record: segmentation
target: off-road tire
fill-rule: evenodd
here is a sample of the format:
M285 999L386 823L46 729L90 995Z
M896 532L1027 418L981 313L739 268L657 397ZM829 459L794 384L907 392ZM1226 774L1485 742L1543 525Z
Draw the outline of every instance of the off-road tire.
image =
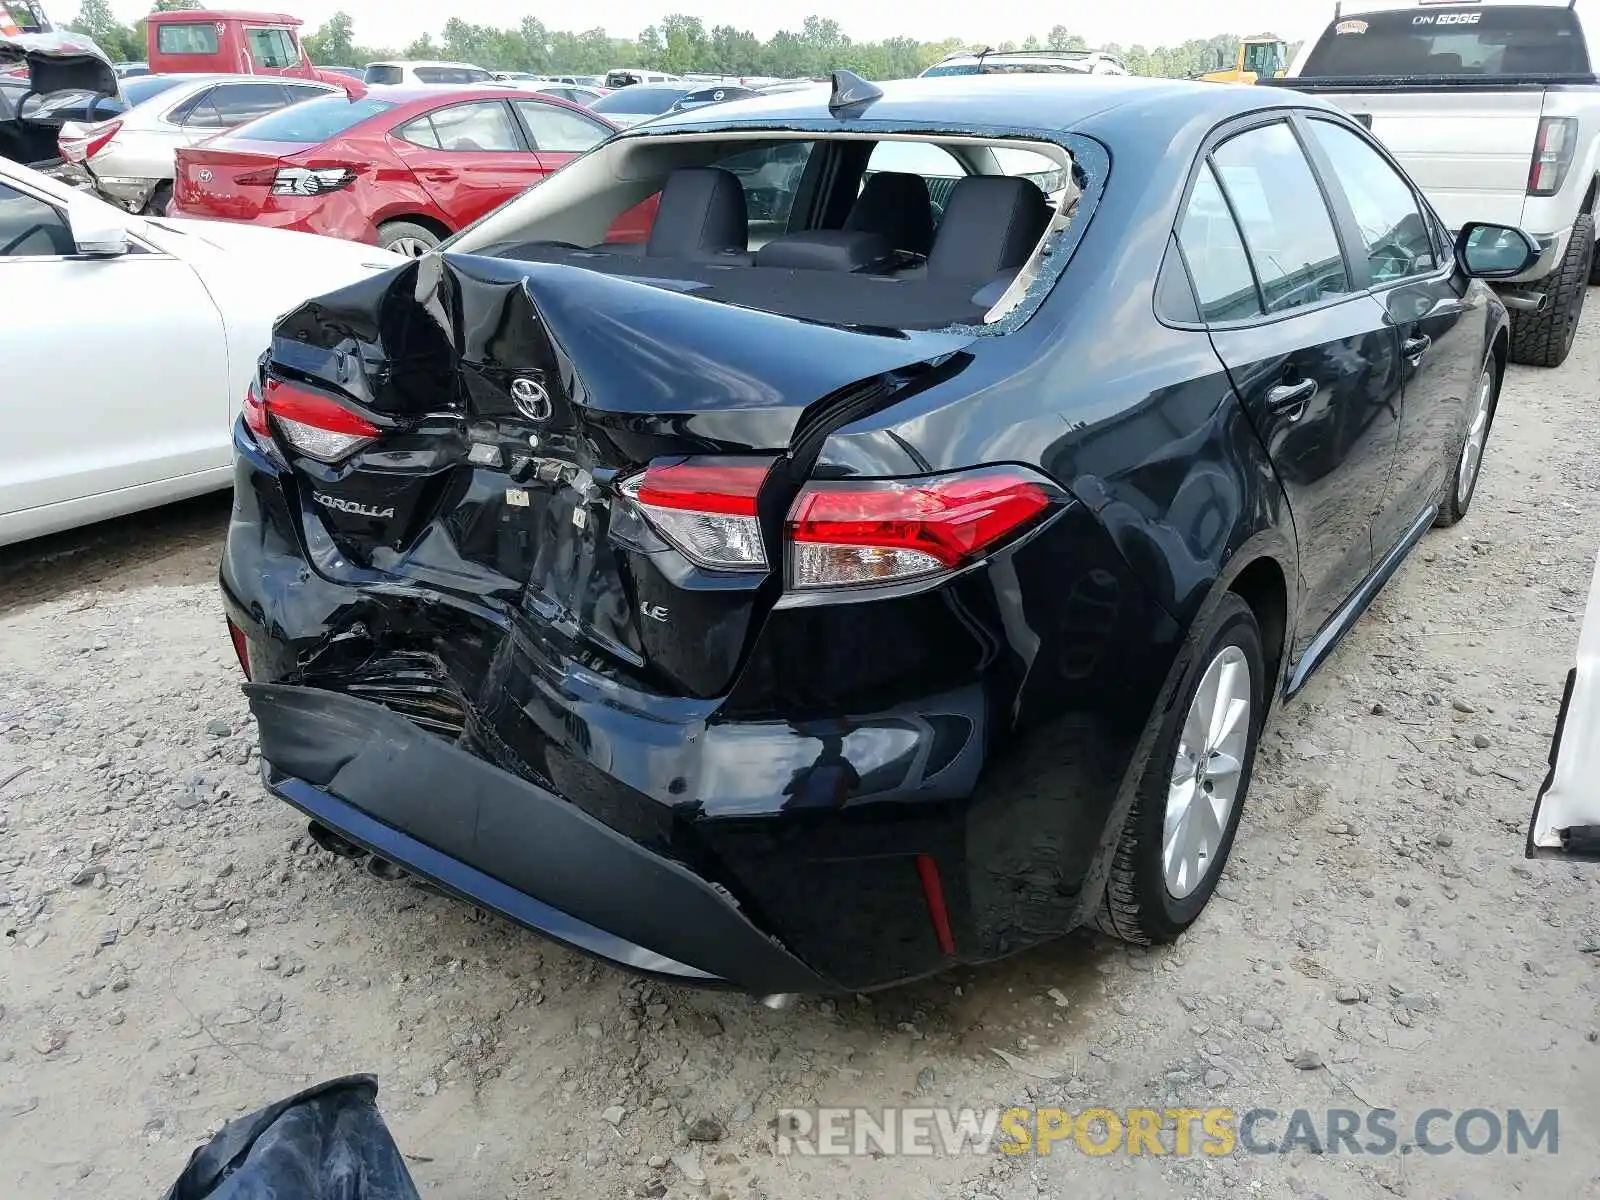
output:
M1165 943L1176 939L1196 920L1210 898L1225 867L1245 804L1269 689L1259 626L1252 609L1236 594L1225 595L1200 638L1186 678L1166 716L1128 814L1115 855L1100 910L1093 923L1104 933L1135 944ZM1249 736L1242 764L1239 790L1212 867L1196 889L1181 900L1169 894L1163 870L1162 845L1166 800L1184 722L1209 663L1229 644L1239 647L1250 667L1252 687Z
M1595 219L1587 212L1577 218L1563 258L1557 269L1543 283L1548 300L1543 311L1537 313L1511 310L1511 325L1510 360L1525 365L1556 367L1564 362L1572 346L1591 275L1595 243Z

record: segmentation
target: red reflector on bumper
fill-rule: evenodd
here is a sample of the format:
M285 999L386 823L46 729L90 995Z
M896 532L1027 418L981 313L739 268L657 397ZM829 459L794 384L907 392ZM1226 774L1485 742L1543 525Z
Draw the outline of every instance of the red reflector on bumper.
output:
M929 916L940 951L946 955L953 955L956 950L937 865L931 856L919 853L916 857L916 866L928 909Z

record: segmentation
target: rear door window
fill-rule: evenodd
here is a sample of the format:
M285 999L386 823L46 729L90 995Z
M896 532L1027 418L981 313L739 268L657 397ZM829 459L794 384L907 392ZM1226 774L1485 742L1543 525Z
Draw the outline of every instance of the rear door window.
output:
M157 48L160 53L176 55L215 55L219 49L218 35L214 23L191 22L163 23L158 26L157 37Z
M1209 164L1202 164L1180 225L1179 242L1188 265L1203 317L1209 321L1234 321L1260 315L1261 308L1249 259L1237 226Z
M715 164L733 173L739 180L744 190L750 228L749 243L753 249L771 238L787 232L792 212L814 145L805 141L786 141L733 155Z
M1308 56L1300 73L1304 78L1477 76L1502 77L1548 74L1584 74L1590 71L1590 58L1576 14L1570 7L1480 5L1449 7L1430 6L1423 8L1361 14L1331 22Z
M246 34L251 56L257 66L269 69L279 69L298 65L300 58L299 49L289 31L281 28L248 28Z
M1276 313L1350 292L1351 287L1332 218L1301 146L1287 124L1278 122L1243 132L1221 143L1210 155L1220 183L1231 203L1259 282L1267 313Z
M289 103L297 103L303 100L324 96L328 94L328 89L307 84L284 84L284 90L287 95Z
M500 101L479 101L446 107L428 114L440 149L457 152L511 152L525 149L507 104Z

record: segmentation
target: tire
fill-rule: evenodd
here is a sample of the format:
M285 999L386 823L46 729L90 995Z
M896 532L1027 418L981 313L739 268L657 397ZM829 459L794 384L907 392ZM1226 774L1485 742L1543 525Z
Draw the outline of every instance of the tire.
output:
M1122 831L1096 925L1105 933L1136 944L1164 943L1176 939L1198 918L1214 890L1233 844L1248 787L1264 714L1267 686L1260 631L1252 610L1239 596L1227 594L1211 619L1179 696L1166 716ZM1242 736L1219 738L1219 744L1236 758L1238 766L1232 800L1225 817L1216 820L1212 780L1198 774L1191 776L1190 818L1210 813L1214 829L1202 869L1186 876L1187 891L1170 885L1163 847L1169 792L1176 794L1174 764L1184 746L1184 731L1200 691L1220 663L1247 667L1249 677L1237 691L1249 700L1248 712L1242 716ZM1206 758L1211 764L1222 760L1214 754Z
M1474 398L1475 404L1460 446L1447 471L1446 492L1435 521L1435 527L1451 527L1466 516L1481 475L1482 464L1497 404L1501 381L1495 360L1492 356L1485 365ZM1476 439L1476 452L1469 465L1469 453Z
M163 217L167 215L167 210L173 198L173 186L169 183L163 182L155 188L145 206L144 213L151 216Z
M1545 280L1548 299L1544 310L1536 313L1511 310L1510 360L1518 364L1554 367L1564 362L1572 346L1588 285L1594 252L1595 228L1593 215L1585 213L1576 218L1561 265Z
M1591 256L1591 263L1589 272L1588 281L1591 286L1600 285L1600 235L1597 235L1597 244L1595 252ZM1594 220L1593 213L1590 221Z
M396 220L382 225L378 231L378 246L412 257L419 257L438 246L442 239L428 227L410 221Z

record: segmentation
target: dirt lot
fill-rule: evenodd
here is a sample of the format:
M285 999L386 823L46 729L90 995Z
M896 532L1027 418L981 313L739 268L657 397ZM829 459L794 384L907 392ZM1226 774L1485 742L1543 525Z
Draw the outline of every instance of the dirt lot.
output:
M1560 1197L1600 1194L1600 889L1593 869L1524 861L1522 845L1600 533L1600 311L1562 371L1515 370L1507 384L1473 514L1455 530L1430 535L1319 677L1271 723L1229 875L1206 917L1179 947L1146 954L1087 937L880 996L768 1011L741 997L644 984L451 901L376 879L307 845L303 821L264 793L212 578L225 498L0 553L0 1188L8 1197L158 1196L221 1121L336 1073L375 1071L382 1105L424 1196L1021 1197L1047 1196ZM773 1155L770 1123L777 1106L820 1104L1199 1106L1399 1110L1401 1143L1423 1109L1559 1109L1559 1153L1319 1154L1092 1158L1063 1142L1047 1157L794 1159Z

